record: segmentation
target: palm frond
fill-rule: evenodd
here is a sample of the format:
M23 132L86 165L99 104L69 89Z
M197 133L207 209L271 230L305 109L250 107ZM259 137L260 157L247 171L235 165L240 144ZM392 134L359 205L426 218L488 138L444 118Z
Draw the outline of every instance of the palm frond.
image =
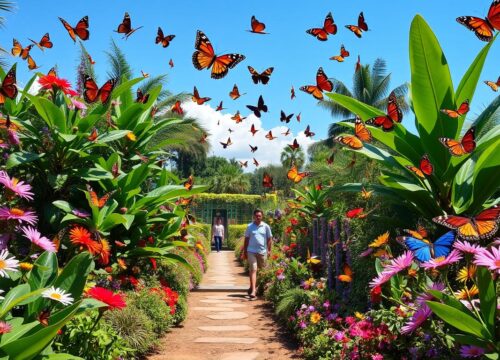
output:
M106 53L111 66L111 70L107 73L109 77L117 79L117 85L121 83L123 79L132 79L132 71L130 65L121 49L117 45L113 39L111 41L111 50Z

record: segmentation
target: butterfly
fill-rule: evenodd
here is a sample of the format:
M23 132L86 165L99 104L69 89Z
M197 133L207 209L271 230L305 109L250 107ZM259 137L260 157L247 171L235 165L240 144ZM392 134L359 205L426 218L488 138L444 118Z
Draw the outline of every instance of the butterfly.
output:
M265 138L270 139L268 140L273 140L277 138L278 137L273 136L271 129L265 136Z
M367 200L371 198L373 191L372 189L372 191L368 191L363 187L361 190L361 197L365 200Z
M319 100L323 100L323 91L331 92L333 89L333 84L328 78L321 67L317 70L316 81L316 85L309 85L300 87L299 89L312 95Z
M257 72L253 67L249 66L248 65L248 69L251 75L252 81L253 79L254 84L258 84L260 82L264 85L265 85L269 82L270 78L271 75L274 69L274 67L270 67L265 70L261 73Z
M173 68L174 67L174 63L172 59L171 60L170 58L169 63L170 68Z
M300 146L297 141L297 139L294 139L294 140L292 144L288 144L289 148L293 151L294 151L300 147Z
M326 161L328 165L332 165L334 162L334 153L332 153L327 159Z
M23 48L21 44L15 39L13 39L13 47L11 51L11 54L16 57L19 56L24 60L28 58L31 48L35 45L29 45Z
M499 87L500 87L500 76L496 82L490 81L484 81L484 83L490 87L493 91L497 92Z
M346 263L344 263L342 267L342 270L343 274L337 276L338 280L342 281L343 282L348 282L346 283L352 282L353 278L353 273L351 267Z
M368 26L365 21L364 16L362 11L359 15L358 20L358 25L346 25L345 27L354 33L358 38L362 38L362 32L364 31L368 31Z
M311 256L310 251L311 250L307 249L307 263L314 265L319 265L321 263L321 259L319 259L317 255L315 255Z
M462 216L448 215L440 216L433 218L433 221L444 226L456 231L458 236L467 240L473 240L486 239L494 235L498 230L498 224L500 220L500 206L496 205L483 211L477 215L471 218Z
M170 110L173 112L178 113L176 114L182 115L183 113L183 109L182 109L180 100L179 100L174 103Z
M124 38L126 39L130 36L136 31L142 28L143 26L138 27L134 29L132 29L131 20L129 14L125 11L124 17L122 23L119 24L117 29L116 32L124 34Z
M193 199L192 197L186 198L181 197L182 198L178 198L180 199L176 201L176 205L185 206L186 206L190 205Z
M328 39L328 35L330 34L334 35L337 31L337 26L334 22L333 17L331 12L329 12L326 17L324 21L324 24L322 28L313 28L306 30L306 33L311 34L311 35L316 37L317 39L321 41L325 41Z
M201 105L208 101L212 100L211 99L210 97L205 97L201 98L197 89L195 85L193 92L192 100L198 104L199 105Z
M464 101L463 101L459 108L457 110L453 110L441 109L440 111L448 116L452 118L457 118L461 116L466 114L469 110L469 100L468 99Z
M29 70L33 70L39 68L34 60L31 56L32 55L28 55L27 60L27 62Z
M334 140L344 145L346 145L350 148L356 150L363 148L363 142L370 142L372 139L372 134L362 121L357 115L356 117L354 131L354 135L341 135L334 138Z
M89 141L94 141L96 140L98 136L98 132L97 128L94 127L91 133L88 138Z
M220 101L219 105L217 106L216 111L221 111L225 109L224 107L223 109L223 101Z
M287 173L287 178L295 183L298 183L304 179L302 178L304 178L310 175L310 173L308 172L299 172L295 164L292 164L292 165L288 172Z
M14 64L4 78L0 87L0 105L5 103L5 98L15 99L18 93L18 90L16 86L16 64Z
M119 176L120 174L119 166L118 162L115 162L112 166L112 172L111 170L113 177L114 178L115 178Z
M235 83L232 90L229 94L230 98L234 100L238 99L241 96L246 94L241 94L240 95L238 87Z
M357 61L355 65L355 72L359 71L360 70L362 66L360 61L360 57L358 54L358 58Z
M248 160L246 161L239 161L240 166L241 168L246 167L244 168L248 167Z
M188 191L192 189L194 184L194 179L193 175L190 175L186 181L185 181L183 185L186 190L188 190Z
M417 225L417 230L404 229L403 231L413 237L421 240L426 238L428 237L428 233L426 229L422 226L421 225Z
M291 100L292 100L296 97L294 88L292 85L291 90Z
M254 158L253 157L253 162L256 167L258 167L259 166L259 162Z
M348 210L346 213L346 217L349 218L361 218L363 214L364 209L362 208L356 208L354 209Z
M50 309L49 308L45 308L38 314L37 319L42 326L49 326L49 320L51 313Z
M175 35L170 35L164 36L163 32L160 26L159 28L158 26L157 35L155 39L155 44L157 44L161 43L162 47L166 48L167 47L168 47L170 43L175 37Z
M29 39L29 40L41 50L44 51L44 48L51 48L53 47L53 43L50 40L50 38L49 33L46 33L39 42L33 41L35 40Z
M429 159L427 154L424 154L422 157L418 168L412 165L406 165L407 168L419 177L421 178L425 178L425 175L429 175L428 176L432 175L434 169L432 164Z
M270 34L265 32L264 31L266 27L264 23L258 21L255 16L252 16L251 19L251 30L247 30L247 31L258 34Z
M263 181L262 183L263 187L268 188L272 188L273 186L273 178L268 173L264 172L263 175Z
M475 136L475 127L471 127L465 134L462 138L460 142L456 140L449 138L439 138L439 140L449 151L451 155L456 156L461 156L465 154L471 153L476 147Z
M231 117L232 121L233 119L237 124L241 122L245 119L247 118L245 117L241 117L240 113L238 110L235 115Z
M256 146L249 145L250 148L252 153L256 152L258 149L258 147Z
M305 130L304 133L306 137L312 137L316 134L315 133L310 131L310 126L308 125Z
M89 33L88 29L89 25L88 20L88 16L85 16L80 20L74 28L69 25L65 20L60 17L59 18L71 38L75 43L76 41L76 36L77 36L82 40L84 41L89 39Z
M148 78L150 76L149 73L147 73L142 70L141 69L141 74L144 78Z
M347 56L348 58L350 54L347 50L346 51L344 45L341 45L340 53L341 54L336 56L330 57L330 60L335 60L338 62L343 62Z
M138 88L136 94L136 102L144 104L148 102L149 98L149 94L148 93L144 94L140 88Z
M470 30L473 31L478 38L483 41L491 41L495 30L500 30L500 0L496 0L492 2L487 15L485 19L480 18L472 16L461 16L456 19L459 23L465 26Z
M87 58L90 64L93 65L95 64L95 62L89 53L88 55L87 53Z
M226 76L230 68L233 68L240 62L245 59L244 55L232 53L219 56L215 55L215 53L211 43L207 37L202 31L198 30L195 42L195 47L196 51L192 54L192 59L194 67L199 70L212 68L211 73L211 77L215 79L220 79Z
M413 253L417 260L421 262L425 262L430 260L434 258L446 257L451 251L452 245L455 239L455 235L453 231L449 231L440 237L433 243L426 239L420 239L409 236L406 236L398 238L399 241L403 241L406 245Z
M47 76L52 76L57 77L57 72L55 67L53 67L48 71Z
M221 142L220 143L223 147L223 149L225 149L229 146L233 144L232 143L230 137L229 137L226 142L227 143Z
M259 118L261 117L261 112L266 112L269 110L268 109L267 105L264 104L264 100L261 94L259 97L257 106L247 105L247 108L253 111L254 115Z
M231 128L228 128L228 132L231 134L233 131Z
M395 93L394 94L394 90L389 96L387 107L387 115L379 116L370 119L366 121L366 124L371 125L378 127L382 127L383 131L387 132L393 130L395 126L395 123L401 123L403 116L401 109L399 107Z
M296 118L299 123L300 123L301 119L301 112L298 112L300 113L296 115Z
M283 133L280 134L283 134L281 135L288 136L291 132L290 128L287 128L287 131Z
M252 124L250 130L250 131L252 134L254 136L256 132L260 131L256 129L255 128L254 124Z
M286 115L281 109L280 117L280 121L282 122L289 123L294 114L293 113L289 115Z
M84 88L83 97L87 103L93 103L99 100L104 104L108 102L111 97L112 91L116 83L116 79L109 79L100 89L92 78L91 76L85 75L84 80Z
M101 208L106 204L110 197L114 192L115 191L109 192L100 198L99 199L96 193L89 184L86 184L87 191L89 192L90 197L91 201L91 205Z
M200 139L200 143L204 143L208 142L206 140L208 136L206 133L203 133Z

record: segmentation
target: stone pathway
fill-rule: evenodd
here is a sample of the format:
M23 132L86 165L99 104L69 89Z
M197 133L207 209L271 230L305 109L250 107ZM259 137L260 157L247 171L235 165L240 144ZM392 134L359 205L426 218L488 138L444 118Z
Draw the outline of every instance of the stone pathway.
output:
M184 322L182 327L172 329L162 340L158 353L150 356L150 360L168 359L173 360L234 360L299 359L293 344L286 333L282 333L278 325L274 322L272 311L261 298L250 302L245 294L248 287L248 278L243 269L234 258L234 251L223 251L219 253L213 252L208 256L209 267L198 290L191 293L188 300L189 309L187 318Z

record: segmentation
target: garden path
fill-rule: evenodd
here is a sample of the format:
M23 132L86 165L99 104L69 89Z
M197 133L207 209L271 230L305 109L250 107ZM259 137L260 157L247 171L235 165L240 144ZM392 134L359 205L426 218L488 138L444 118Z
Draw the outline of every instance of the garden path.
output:
M272 311L262 299L251 301L247 298L248 278L243 269L235 259L233 251L221 251L220 253L212 252L208 258L209 267L199 288L191 293L188 300L189 309L187 317L182 327L175 328L162 339L158 353L150 356L150 360L168 359L173 360L235 360L298 359L294 345L273 320Z

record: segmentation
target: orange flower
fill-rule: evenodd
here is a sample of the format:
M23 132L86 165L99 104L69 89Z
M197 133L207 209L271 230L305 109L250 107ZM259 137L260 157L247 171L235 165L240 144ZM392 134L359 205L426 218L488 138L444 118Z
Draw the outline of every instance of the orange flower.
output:
M107 265L109 262L110 251L110 247L108 241L104 239L101 239L100 241L101 245L101 249L99 255L100 259L100 263L103 265Z
M92 240L91 234L86 228L82 227L75 226L70 232L70 240L75 246L79 246L80 251L85 250L89 251L90 254L95 255L101 252L102 246L101 244L97 242Z
M123 258L119 258L118 260L117 258L117 262L120 268L124 270L128 268L127 267L125 260Z

